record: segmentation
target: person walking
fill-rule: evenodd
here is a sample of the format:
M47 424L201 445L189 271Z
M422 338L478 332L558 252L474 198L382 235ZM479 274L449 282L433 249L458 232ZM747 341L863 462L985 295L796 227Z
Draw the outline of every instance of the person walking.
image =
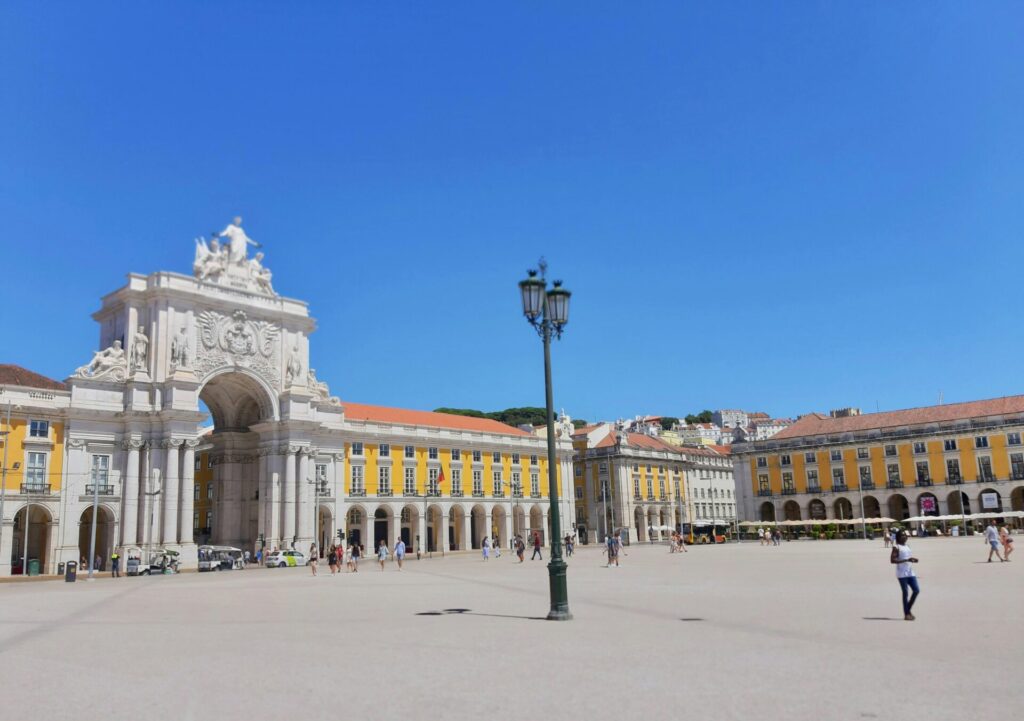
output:
M764 546L765 542L765 531L763 527L759 527L757 531L758 541L759 539L759 545Z
M489 560L490 554L490 541L489 537L485 536L482 540L481 545L482 556L484 561Z
M573 554L573 548L572 537L569 533L565 537L564 541L566 552L566 557L571 557Z
M359 561L361 553L361 545L354 542L351 547L350 556L350 562L351 572L358 572Z
M883 534L883 538L884 548L888 549L892 544L892 539L890 535L889 529L885 529Z
M904 614L907 621L912 621L916 619L911 611L920 591L919 584L912 565L918 563L918 559L913 556L910 548L907 544L907 533L902 530L897 533L896 541L890 556L890 563L896 565L896 573L901 589Z
M516 554L518 557L520 563L523 563L525 559L525 542L521 536L517 534L514 542Z
M494 553L495 558L501 558L501 545L498 539L495 535L492 542L492 546Z
M394 548L394 557L397 564L399 572L402 570L404 558L406 551L406 547L404 542L401 537L396 539L396 544Z
M111 555L112 578L116 578L120 577L119 568L120 555L115 551Z
M338 570L337 565L336 546L332 544L328 552L328 561L330 572L332 576L336 575Z
M377 555L380 569L383 573L384 570L384 566L389 554L389 550L384 539L382 537L377 550Z
M606 567L619 567L619 553L618 538L614 536L607 536L605 540L607 560Z
M1013 550L1013 539L1008 528L1004 526L999 529L1000 540L1002 544L1004 557L1005 561L1010 561L1009 557Z
M311 545L309 550L310 556L309 564L311 568L312 576L318 576L318 567L319 555L316 543L314 541Z
M994 518L985 529L984 534L986 541L990 544L990 549L988 558L988 562L992 562L993 552L1001 562L1005 561L999 550L1000 544L1000 538Z
M541 547L541 540L539 532L535 531L533 539L533 553L531 557L531 561L536 559L539 557L542 561L543 559Z
M346 555L344 542L337 544L335 550L337 571L339 575L342 573L342 567L344 564Z
M255 559L256 557L256 563L258 566L262 566L263 558L263 552L262 548L257 549Z

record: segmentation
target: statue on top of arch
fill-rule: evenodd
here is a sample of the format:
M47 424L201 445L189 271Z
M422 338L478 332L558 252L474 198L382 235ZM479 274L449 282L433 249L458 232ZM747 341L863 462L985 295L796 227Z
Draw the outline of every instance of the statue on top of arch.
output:
M208 241L202 237L195 238L195 255L193 267L194 275L198 280L272 295L276 295L271 284L272 272L263 266L263 253L258 251L253 259L247 258L248 246L262 248L260 244L248 237L241 225L242 221L241 217L236 217L221 233L213 233ZM227 240L223 245L221 239Z

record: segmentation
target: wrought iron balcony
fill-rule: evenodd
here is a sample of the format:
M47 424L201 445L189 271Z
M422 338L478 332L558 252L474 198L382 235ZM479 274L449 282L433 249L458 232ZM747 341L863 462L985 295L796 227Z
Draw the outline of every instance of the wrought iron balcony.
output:
M418 497L419 495L415 490L411 490L405 489L403 492L403 496L406 497Z
M51 492L51 484L32 483L27 484L21 484L20 490L22 494L45 495L49 495Z
M860 481L860 488L863 490L871 490L875 489L875 485L874 481Z
M919 487L927 487L932 485L932 481L929 479L917 479L916 484Z
M450 492L451 497L456 497L460 498L463 497L463 491L460 489L454 489Z
M818 485L808 485L807 488L807 493L820 493L821 491L820 486Z
M540 492L539 491L537 492L531 492L530 497L533 498L541 498L542 496Z
M848 486L844 483L839 484L834 484L832 488L832 492L848 492Z
M503 489L494 489L492 496L492 497L497 498L504 498L505 496Z
M366 489L352 489L348 495L352 497L366 497Z
M474 490L472 493L472 497L477 498L483 498L485 493L481 490Z
M95 484L87 484L85 488L86 495L95 495L98 491L98 495L114 495L114 486L111 484L100 484L97 491Z
M795 488L784 488L780 491L782 495L795 495L797 492Z
M393 489L378 489L377 494L375 494L379 497L393 497Z
M758 496L763 497L769 497L772 495L772 491L769 489L759 489L758 492Z
M958 485L963 483L963 481L962 477L956 477L954 478L952 477L948 479L947 483L951 485Z
M896 481L890 480L887 484L887 488L894 489L903 488L903 481Z

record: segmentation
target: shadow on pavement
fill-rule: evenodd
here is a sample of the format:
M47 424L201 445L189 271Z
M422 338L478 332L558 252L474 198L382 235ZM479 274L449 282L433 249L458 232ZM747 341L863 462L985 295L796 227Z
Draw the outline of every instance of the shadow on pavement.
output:
M459 609L446 609L442 611L433 611L419 612L414 615L422 616L459 615L465 615L504 618L528 620L547 620L546 617L520 616L519 615L499 614L475 612L469 609Z
M902 621L905 620L901 618L885 617L863 617L862 616L863 620L876 621Z

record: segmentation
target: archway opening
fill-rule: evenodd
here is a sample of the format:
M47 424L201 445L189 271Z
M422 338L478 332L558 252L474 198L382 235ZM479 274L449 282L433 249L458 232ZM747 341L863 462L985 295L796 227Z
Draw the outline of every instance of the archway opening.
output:
M365 511L360 507L353 507L348 510L346 518L346 528L347 540L350 545L359 545L363 544L362 531L362 526L365 515Z
M453 550L462 550L469 547L464 538L465 510L460 506L456 505L451 508L449 515L449 525L448 529L449 547Z
M16 512L14 519L13 538L11 553L12 574L28 574L34 562L38 563L39 574L50 573L49 563L52 517L46 506L31 504ZM27 562L28 568L24 567Z
M893 494L888 501L889 516L898 522L910 517L909 506L907 499L902 494Z
M480 549L482 545L483 536L489 531L485 527L485 512L482 506L476 505L471 509L470 538L470 542L473 549Z
M982 490L979 495L979 504L982 512L1003 512L1003 507L1002 496L998 491L990 487Z
M863 497L864 517L867 518L878 518L882 516L880 504L877 498L870 495L868 495Z
M826 507L824 502L820 499L813 499L809 502L808 509L809 518L813 520L826 520Z
M850 519L854 517L853 508L851 501L843 496L834 501L834 517L837 519Z
M316 534L316 541L320 557L323 558L325 554L337 540L334 531L333 514L329 508L321 505L319 509Z
M373 543L372 549L366 549L370 554L375 553L382 541L390 546L389 540L389 519L387 511L383 508L379 508L374 512ZM405 516L405 508L402 512L403 522L402 536L408 548L413 548L408 537Z
M205 450L212 461L212 479L203 482L194 511L209 530L205 538L211 544L234 546L243 549L256 549L261 533L267 545L289 548L297 541L297 498L285 498L285 488L281 488L280 518L272 519L268 507L263 510L264 527L260 528L261 480L260 435L251 428L259 423L276 420L278 415L273 393L266 384L247 371L237 369L211 376L200 389L199 401L208 411L213 423L212 432L204 435ZM306 542L315 541L323 551L322 515L310 526ZM181 494L192 494L194 489L181 488ZM284 456L285 462L295 462L295 456ZM278 475L283 479L286 474L282 468ZM306 479L297 479L295 483L305 483ZM192 519L183 519L182 523L191 523Z
M107 570L110 556L113 551L114 533L114 515L106 506L99 505L97 515L94 569L100 571ZM87 571L91 541L93 509L91 505L83 511L80 517L78 542L79 554L82 564L82 569Z
M761 504L759 514L761 522L775 522L775 509L773 503L765 501Z
M933 493L927 492L919 495L917 500L917 504L920 515L925 516L936 516L940 515L939 510L939 505L937 497Z
M636 507L634 513L634 523L636 536L638 542L642 542L646 540L646 518L642 508L640 507Z
M787 521L798 521L802 520L801 515L801 510L799 504L794 500L790 500L785 503L783 508L784 514L784 519Z

